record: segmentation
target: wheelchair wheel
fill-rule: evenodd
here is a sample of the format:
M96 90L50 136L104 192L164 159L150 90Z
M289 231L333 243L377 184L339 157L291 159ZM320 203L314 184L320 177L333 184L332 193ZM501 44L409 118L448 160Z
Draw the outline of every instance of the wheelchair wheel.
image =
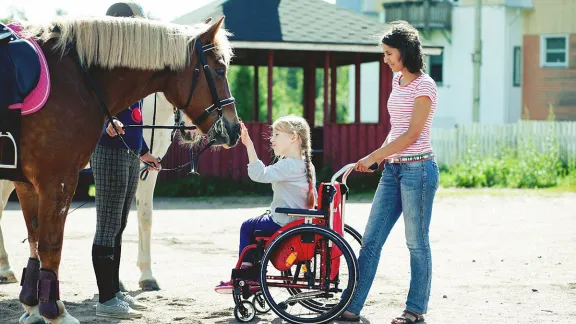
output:
M352 249L356 258L358 258L362 243L362 236L352 227L348 225L345 225L345 235L344 237L346 241ZM316 300L304 300L300 302L302 305L310 310L317 312L323 312L332 308L335 307L335 304L330 304L314 301ZM300 294L302 291L298 288L288 288L289 293L294 296ZM341 280L347 276L346 269L341 269L341 271L338 275ZM283 273L283 275L288 276L293 275L288 271Z
M291 228L274 239L267 248L262 259L261 280L262 294L272 310L281 318L292 323L324 323L334 319L342 313L350 303L356 288L358 275L358 267L357 260L350 246L343 237L328 228L306 224ZM341 276L340 272L346 272L346 276ZM316 304L318 307L309 307Z
M271 309L269 305L266 302L261 292L259 292L254 295L252 302L258 314L263 314L268 313Z
M256 312L256 310L253 304L248 301L245 300L235 306L234 311L234 315L236 319L240 322L248 322L255 318Z

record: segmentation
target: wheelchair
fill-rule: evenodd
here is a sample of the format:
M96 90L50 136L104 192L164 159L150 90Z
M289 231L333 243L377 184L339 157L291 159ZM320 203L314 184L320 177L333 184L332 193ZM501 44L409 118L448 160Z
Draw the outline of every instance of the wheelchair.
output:
M351 227L345 224L345 203L349 191L345 181L356 164L348 164L333 175L329 183L320 183L318 190L318 209L301 209L277 208L276 212L287 214L298 219L286 225L269 237L260 236L256 232L256 243L248 246L242 251L236 266L232 271L234 315L239 322L248 322L254 319L256 315L266 313L271 310L282 319L290 323L325 323L335 319L345 310L351 301L356 289L358 278L358 266L357 257L350 244L343 236L349 234L353 242L361 246L361 235ZM240 267L245 254L251 249L255 262L253 267L244 270ZM342 182L336 181L342 175Z

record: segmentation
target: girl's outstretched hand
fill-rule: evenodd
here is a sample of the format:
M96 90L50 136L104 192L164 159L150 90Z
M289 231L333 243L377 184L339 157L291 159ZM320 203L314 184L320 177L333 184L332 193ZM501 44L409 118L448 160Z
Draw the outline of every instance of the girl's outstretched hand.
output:
M241 142L246 146L251 145L252 143L252 141L250 137L247 129L243 122L240 123L241 127Z

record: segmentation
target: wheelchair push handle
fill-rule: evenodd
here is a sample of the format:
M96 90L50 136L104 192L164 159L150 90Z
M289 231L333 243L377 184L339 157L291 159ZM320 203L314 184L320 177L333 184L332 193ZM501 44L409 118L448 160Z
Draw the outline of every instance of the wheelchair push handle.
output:
M348 164L342 168L332 176L331 180L331 184L334 185L336 181L339 177L343 175L342 179L342 183L345 184L348 176L354 169L355 164L357 163L350 163L352 164ZM378 170L378 163L373 163L369 168L369 170L374 171Z

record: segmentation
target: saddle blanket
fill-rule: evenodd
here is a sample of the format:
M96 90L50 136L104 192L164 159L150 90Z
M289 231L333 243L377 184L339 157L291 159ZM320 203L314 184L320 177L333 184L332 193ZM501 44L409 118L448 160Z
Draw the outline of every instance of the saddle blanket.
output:
M22 79L36 77L37 82L32 89L25 89L27 93L22 102L11 102L8 109L20 109L22 115L27 115L38 111L45 105L50 93L50 78L48 65L45 57L39 45L33 37L26 37L23 32L23 27L19 24L14 22L4 26L0 23L0 32L11 32L14 37L27 42L32 46L37 57L24 59L16 57L11 58L16 62L12 62L15 69L15 83ZM39 76L22 75L31 70L27 67L39 63L40 67ZM30 60L36 60L31 63Z

